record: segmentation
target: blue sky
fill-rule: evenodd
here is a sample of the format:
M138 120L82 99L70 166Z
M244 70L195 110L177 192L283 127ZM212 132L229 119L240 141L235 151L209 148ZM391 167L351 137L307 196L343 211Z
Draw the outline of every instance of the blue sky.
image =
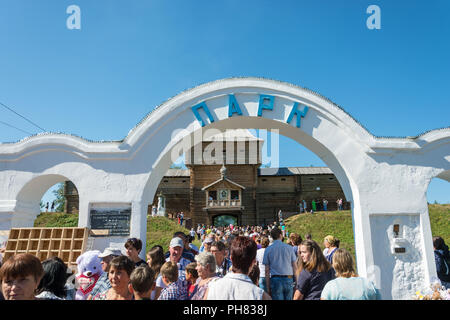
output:
M121 140L154 107L182 91L200 84L222 78L238 76L254 76L281 80L314 90L338 104L375 136L416 136L429 130L450 126L450 51L448 15L450 11L450 2L446 0L421 1L332 0L310 1L235 0L107 1L70 0L0 0L0 101L48 131L69 133L93 140ZM281 138L280 166L324 166L323 162L309 151L286 138ZM0 105L0 121L34 134L42 131ZM450 183L434 178L428 192L429 201L450 202ZM68 5L77 4L81 10L81 30L69 30L66 25ZM381 30L369 30L366 25L368 5L377 4L381 10ZM25 138L28 134L0 123L0 142L13 142Z

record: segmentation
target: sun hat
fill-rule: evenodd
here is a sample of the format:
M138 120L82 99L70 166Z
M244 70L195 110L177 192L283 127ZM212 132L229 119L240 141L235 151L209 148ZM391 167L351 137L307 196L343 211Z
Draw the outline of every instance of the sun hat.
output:
M179 246L177 247L182 247L182 248L184 247L184 243L182 239L178 237L173 237L171 241L169 247L171 248L175 247Z
M108 247L102 253L98 255L99 258L103 258L111 255L116 256L121 256L122 254L121 250L120 250L116 248Z

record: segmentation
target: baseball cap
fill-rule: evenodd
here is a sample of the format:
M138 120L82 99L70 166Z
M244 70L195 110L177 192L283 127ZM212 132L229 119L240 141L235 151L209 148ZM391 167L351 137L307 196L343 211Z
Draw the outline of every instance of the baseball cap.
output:
M116 256L121 256L122 254L121 250L120 250L116 248L109 247L105 249L104 252L98 255L99 258L103 258L111 255Z
M171 241L169 247L182 247L182 248L184 247L184 243L182 239L178 237L173 237Z

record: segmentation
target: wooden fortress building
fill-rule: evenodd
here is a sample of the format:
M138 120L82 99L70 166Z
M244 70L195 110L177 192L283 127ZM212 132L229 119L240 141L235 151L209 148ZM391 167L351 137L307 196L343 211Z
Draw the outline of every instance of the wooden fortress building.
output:
M148 214L152 213L152 207L158 207L158 197L163 197L166 215L173 217L182 211L190 227L198 224L217 225L232 223L239 225L267 225L277 220L277 213L282 210L284 218L300 211L300 201L305 200L309 212L313 200L320 203L318 208L322 208L322 199L328 200L328 210L337 210L336 200L342 197L345 210L349 207L340 185L332 171L326 167L296 167L262 168L262 148L264 141L254 136L247 130L228 130L225 134L211 137L202 141L201 152L195 154L195 147L185 154L186 169L169 169L159 184L153 203L149 205ZM78 212L78 197L76 189L70 182L65 182L66 212ZM221 157L217 154L218 150L222 151ZM202 159L197 158L199 153Z

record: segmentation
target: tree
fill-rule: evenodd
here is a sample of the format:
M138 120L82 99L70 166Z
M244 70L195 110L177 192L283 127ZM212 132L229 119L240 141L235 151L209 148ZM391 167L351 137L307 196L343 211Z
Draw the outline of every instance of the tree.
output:
M57 189L53 191L54 196L55 194L56 199L54 200L55 204L55 211L58 212L64 212L65 202L66 200L64 194L64 183L60 183Z

